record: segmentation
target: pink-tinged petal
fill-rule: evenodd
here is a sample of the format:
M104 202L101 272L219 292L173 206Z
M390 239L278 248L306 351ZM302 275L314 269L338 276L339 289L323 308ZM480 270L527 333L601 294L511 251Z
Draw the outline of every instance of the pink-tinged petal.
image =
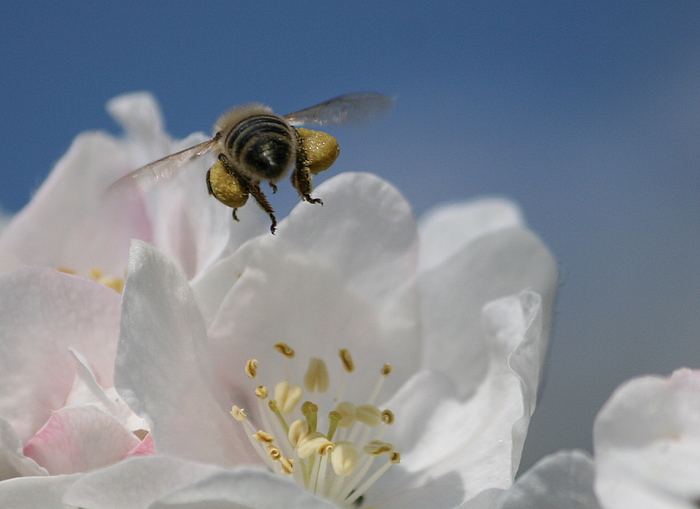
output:
M551 254L537 236L524 228L506 228L479 237L468 243L458 252L436 268L422 273L420 280L424 337L424 366L448 373L456 383L461 396L473 392L488 369L488 342L482 331L481 311L484 305L491 301L528 290L538 293L542 297L543 311L543 337L548 338L557 280L556 264ZM547 345L546 341L541 344L540 356L544 355Z
M594 446L596 462L596 491L603 505L612 508L640 508L683 509L696 507L700 497L700 372L682 368L667 378L647 376L631 380L619 387L598 414L594 428Z
M176 508L180 509L227 508L266 509L274 508L297 509L337 509L336 505L312 495L299 486L287 480L264 471L248 469L240 469L215 473L175 492L154 503L149 509L161 509Z
M423 487L441 497L446 497L440 478L448 485L461 486L465 501L490 488L507 488L512 484L519 461L527 425L533 409L538 377L523 376L521 369L534 354L537 360L528 369L538 374L541 336L541 313L540 300L536 294L526 293L491 302L485 309L489 350L489 366L485 378L472 396L466 399L460 398L453 385L444 375L424 373L409 382L386 406L394 411L396 418L397 447L403 447L401 466L407 472L402 482L398 478L396 492L385 492L387 499L401 496L406 487ZM368 495L367 504L378 506L388 502L377 495L376 503Z
M95 266L116 277L122 275L127 262L129 240L134 237L148 239L150 231L143 204L138 195L131 195L112 200L105 199L106 188L132 167L129 158L117 141L108 134L94 132L79 135L28 205L14 217L0 237L0 270L8 270L20 265L39 265L51 267L67 267L85 276Z
M139 443L139 439L111 416L91 407L74 407L59 410L53 413L44 427L24 446L24 454L33 459L53 475L87 472L113 464L129 454Z
M0 482L0 506L4 509L66 509L66 505L62 501L65 491L85 474L74 474L72 475L65 475L38 477L24 477L11 479Z
M134 412L148 420L158 453L222 465L229 465L254 460L242 428L228 413L230 407L221 402L224 393L214 375L208 349L206 332L203 320L186 279L170 260L154 248L142 242L134 241L131 254L131 260L123 297L120 343L116 366L116 388Z
M39 476L48 475L45 469L39 466L33 459L26 457L22 451L23 447L19 438L8 422L0 419L0 481L16 477L25 476Z
M441 206L428 212L420 221L421 248L420 253L420 271L427 270L435 267L443 263L469 242L481 236L506 228L524 226L524 220L518 206L511 201L501 198L485 198L463 203Z
M68 349L76 349L88 360L102 386L109 387L113 385L113 367L118 336L120 296L112 290L96 283L50 269L37 267L25 267L0 275L0 407L0 416L10 422L22 441L26 442L49 419L51 411L63 407L74 381L77 362Z
M506 491L499 505L491 505L490 508L509 509L601 509L593 489L594 475L594 465L592 459L585 453L581 451L564 451L545 457L522 475L510 489Z
M150 507L153 502L168 494L195 482L202 478L220 470L219 468L163 456L150 456L131 459L87 475L74 484L65 494L64 503L74 506L96 509L145 509Z

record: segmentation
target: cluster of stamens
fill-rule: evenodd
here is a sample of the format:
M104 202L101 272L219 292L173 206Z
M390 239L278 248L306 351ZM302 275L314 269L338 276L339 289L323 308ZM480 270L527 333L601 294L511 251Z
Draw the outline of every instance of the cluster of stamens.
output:
M263 430L255 431L243 409L234 406L230 414L245 426L252 445L272 471L291 477L306 489L343 507L358 507L367 489L393 464L399 463L400 455L391 444L381 440L388 425L393 424L394 416L390 410L381 410L374 404L384 380L393 369L387 364L381 367L379 381L365 403L357 405L342 399L347 375L355 370L350 352L342 348L339 353L343 369L340 386L334 399L335 407L319 420L320 411L314 395L327 392L330 387L330 378L326 364L321 358L310 358L302 386L291 382L289 364L296 354L286 343L277 343L274 348L285 357L286 379L276 384L272 399L265 385L255 388ZM249 360L245 368L246 374L253 379L257 377L257 360ZM374 462L381 457L386 458L378 468ZM303 402L306 393L310 398Z

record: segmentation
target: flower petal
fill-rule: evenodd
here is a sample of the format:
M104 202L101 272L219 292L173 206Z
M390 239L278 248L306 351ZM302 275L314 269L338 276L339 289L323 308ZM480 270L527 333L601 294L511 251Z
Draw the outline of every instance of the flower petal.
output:
M116 367L116 387L124 399L137 414L148 420L158 452L223 465L229 465L252 459L252 451L243 448L242 444L248 445L241 428L228 414L229 407L216 399L223 397L223 390L213 376L203 320L188 284L181 272L158 250L140 241L134 241L128 277L124 288L120 343Z
M596 461L596 491L603 505L612 508L685 508L696 507L700 496L700 371L681 369L668 378L651 376L641 377L627 382L617 389L598 414L594 428L594 445Z
M11 479L0 482L0 506L4 509L25 509L30 508L53 509L67 509L62 500L65 490L85 474L66 475L38 477L24 477Z
M421 218L420 225L421 246L420 255L420 270L424 271L435 267L443 263L462 248L466 244L480 236L488 234L504 228L524 226L524 219L519 207L511 201L501 198L484 198L463 203L441 206L429 211Z
M44 427L24 446L24 454L33 459L53 475L87 472L115 463L132 451L140 442L137 437L110 415L91 407L73 407L54 411Z
M556 269L554 259L536 235L523 228L506 228L477 238L465 245L442 265L421 274L420 283L424 332L424 367L440 370L450 375L457 384L459 394L464 395L473 392L488 368L488 345L482 333L481 311L484 305L490 301L527 290L538 293L542 297L543 337L548 337L556 287ZM546 341L541 344L540 356L544 356Z
M562 451L543 458L529 470L522 475L510 489L506 491L499 507L501 509L601 509L593 490L594 472L593 462L587 454L581 451Z
M73 348L83 354L89 362L102 386L109 387L113 385L113 365L118 335L120 296L112 290L96 283L50 269L35 267L25 267L0 275L0 350L0 415L11 423L22 441L26 442L48 420L51 410L62 407L73 384L76 371L76 361L68 348Z
M335 505L312 495L296 484L264 471L248 469L239 469L215 473L160 500L152 505L150 509L163 509L175 507L179 509L191 509L209 507L259 509L279 508L292 509L338 509Z
M538 380L536 376L524 376L520 371L524 365L535 374L539 373L540 344L543 340L540 325L540 300L536 294L525 293L519 296L504 298L489 304L484 311L488 322L489 366L487 374L482 383L470 398L462 399L441 374L424 375L412 381L386 405L395 412L397 423L422 421L421 424L398 424L395 431L400 435L399 444L416 444L412 450L402 451L401 467L418 477L409 479L411 486L420 486L442 476L458 474L466 500L489 488L508 488L512 483L519 461L527 425L534 406L534 399Z
M105 190L132 167L132 158L122 142L105 133L89 132L79 135L26 207L14 217L0 237L0 270L5 271L20 265L39 265L53 267L67 267L85 276L92 267L97 267L114 276L121 275L126 265L129 239L133 237L149 239L150 228L141 199L135 195L124 196L113 200L105 199Z
M0 419L0 481L14 477L25 476L37 476L48 475L45 469L41 467L32 459L25 456L22 450L23 446L18 436L7 421Z
M216 467L189 462L164 456L153 456L129 459L110 467L86 475L67 490L63 500L66 504L94 509L146 509L155 501L168 494L220 470Z

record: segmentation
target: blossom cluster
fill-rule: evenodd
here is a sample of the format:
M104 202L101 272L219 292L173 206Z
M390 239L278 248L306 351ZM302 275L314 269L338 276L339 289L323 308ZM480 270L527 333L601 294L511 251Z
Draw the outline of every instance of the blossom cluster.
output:
M104 190L129 170L206 139L199 133L177 142L165 135L156 102L147 94L132 94L112 99L107 108L126 130L121 138L94 132L80 135L29 204L2 229L0 243L0 506L55 508L275 507L296 508L399 508L696 507L700 496L700 373L682 369L667 379L647 376L620 387L599 414L595 427L595 460L579 450L547 457L516 480L515 475L538 391L552 320L558 273L554 259L540 239L527 228L519 208L507 199L489 198L438 207L416 222L407 202L391 184L369 173L343 173L318 186L323 208L300 203L271 236L263 216L247 205L234 223L227 208L206 194L206 158L192 164L194 168L147 192L110 196Z

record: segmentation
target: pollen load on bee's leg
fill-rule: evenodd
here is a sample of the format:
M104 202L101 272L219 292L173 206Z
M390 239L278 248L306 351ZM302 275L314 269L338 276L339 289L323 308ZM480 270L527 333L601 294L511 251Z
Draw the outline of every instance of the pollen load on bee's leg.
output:
M207 184L209 192L218 200L225 205L234 209L239 208L246 204L248 197L248 192L234 176L229 173L221 160L217 160L207 173Z
M339 146L337 140L332 136L324 132L312 130L304 128L297 128L298 134L303 144L307 159L306 165L310 173L315 175L329 168L335 161L339 154Z

